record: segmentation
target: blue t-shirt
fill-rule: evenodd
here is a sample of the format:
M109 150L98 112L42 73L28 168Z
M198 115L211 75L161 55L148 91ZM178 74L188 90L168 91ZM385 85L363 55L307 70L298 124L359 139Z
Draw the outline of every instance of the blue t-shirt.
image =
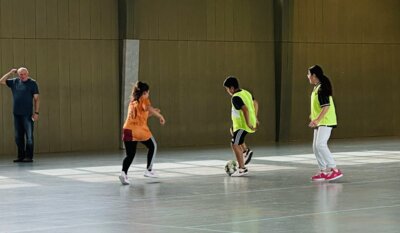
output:
M34 94L39 94L38 86L35 80L29 78L27 81L23 82L18 78L12 78L14 79L10 79L6 80L6 82L7 86L11 88L13 96L13 111L14 115L32 115L33 111L33 98Z

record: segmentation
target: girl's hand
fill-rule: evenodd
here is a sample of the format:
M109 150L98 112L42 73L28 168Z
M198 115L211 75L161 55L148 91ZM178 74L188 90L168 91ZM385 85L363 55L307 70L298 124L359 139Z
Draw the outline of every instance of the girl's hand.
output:
M309 123L309 127L312 128L314 128L318 126L319 122L318 120L313 120Z
M162 116L158 119L160 119L160 124L163 125L165 124L165 120L163 116Z

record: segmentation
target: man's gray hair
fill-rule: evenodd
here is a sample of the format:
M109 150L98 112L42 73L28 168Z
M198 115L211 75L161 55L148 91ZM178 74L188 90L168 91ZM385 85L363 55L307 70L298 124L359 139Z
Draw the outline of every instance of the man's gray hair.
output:
M21 68L18 68L17 72L18 74L23 71L27 71L25 72L29 73L28 69L24 67L19 67Z

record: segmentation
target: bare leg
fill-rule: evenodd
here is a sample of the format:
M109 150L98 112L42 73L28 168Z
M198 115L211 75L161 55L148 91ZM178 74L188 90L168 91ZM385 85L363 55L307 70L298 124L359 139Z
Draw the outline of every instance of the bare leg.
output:
M242 150L241 145L233 145L232 143L232 149L234 153L239 164L239 168L244 168L244 163L243 154Z
M241 145L240 146L243 153L247 151L248 148L246 144L244 143Z

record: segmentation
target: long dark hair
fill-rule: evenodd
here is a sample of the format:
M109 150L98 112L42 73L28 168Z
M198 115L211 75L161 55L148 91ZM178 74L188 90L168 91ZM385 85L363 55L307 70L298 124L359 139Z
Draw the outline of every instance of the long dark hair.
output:
M309 68L309 71L311 75L315 74L319 81L321 85L319 92L323 94L328 96L332 96L333 95L333 91L331 83L328 77L325 76L322 69L319 65L315 65Z
M137 81L134 86L132 92L132 97L131 97L133 101L138 101L143 94L144 92L149 91L149 85L143 82L139 81Z

